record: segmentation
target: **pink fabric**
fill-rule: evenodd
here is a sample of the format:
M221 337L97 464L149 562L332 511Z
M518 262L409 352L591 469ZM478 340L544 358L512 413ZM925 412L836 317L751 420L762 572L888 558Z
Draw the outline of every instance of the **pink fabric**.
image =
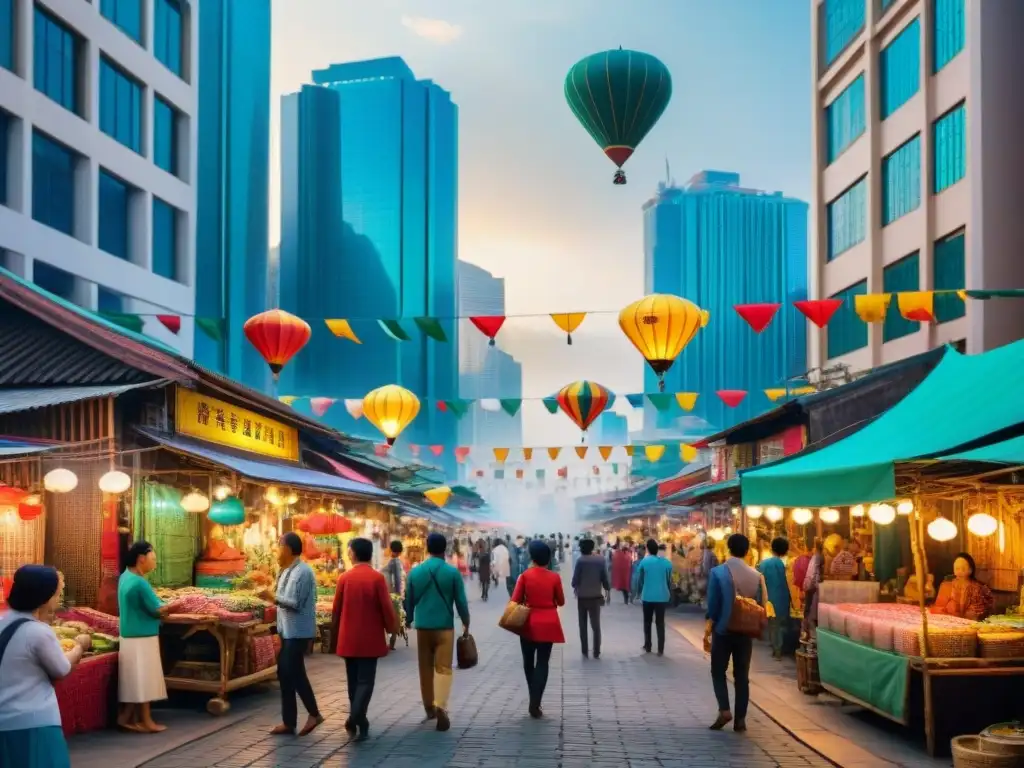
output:
M345 479L374 486L374 484L372 480L339 462L321 453L316 453L316 455L325 461L337 475Z

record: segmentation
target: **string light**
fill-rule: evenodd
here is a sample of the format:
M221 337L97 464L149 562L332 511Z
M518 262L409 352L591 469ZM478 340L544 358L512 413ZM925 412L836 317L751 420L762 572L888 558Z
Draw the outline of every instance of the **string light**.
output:
M958 532L957 526L951 521L944 517L938 517L930 523L927 528L927 532L931 538L937 541L942 542L950 541L957 536Z
M810 509L801 507L793 510L791 514L791 518L794 523L798 525L806 525L811 522L813 518L813 514Z
M886 525L890 524L895 520L896 514L896 510L889 504L872 504L868 511L868 516L875 524L882 525Z
M762 507L758 506L747 506L746 509L746 514L749 519L757 519L762 516L764 511Z
M822 522L822 523L831 525L836 523L840 520L840 515L839 511L833 508L824 508L819 511L819 518Z

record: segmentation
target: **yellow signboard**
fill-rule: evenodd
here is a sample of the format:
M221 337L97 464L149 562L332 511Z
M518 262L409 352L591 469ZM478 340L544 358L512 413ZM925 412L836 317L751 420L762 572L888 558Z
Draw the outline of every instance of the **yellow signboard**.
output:
M297 461L299 457L299 443L297 429L246 409L178 386L176 392L175 429L178 434L244 451L278 459Z

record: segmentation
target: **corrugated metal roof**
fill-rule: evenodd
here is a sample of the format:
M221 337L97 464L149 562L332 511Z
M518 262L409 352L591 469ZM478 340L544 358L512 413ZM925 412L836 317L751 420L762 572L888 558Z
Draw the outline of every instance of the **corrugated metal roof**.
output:
M0 414L14 413L39 408L76 402L97 398L115 397L128 391L144 387L162 385L163 381L152 381L143 383L112 386L97 386L0 389Z
M16 440L0 439L0 456L9 457L14 457L24 455L29 455L46 452L53 450L60 446Z

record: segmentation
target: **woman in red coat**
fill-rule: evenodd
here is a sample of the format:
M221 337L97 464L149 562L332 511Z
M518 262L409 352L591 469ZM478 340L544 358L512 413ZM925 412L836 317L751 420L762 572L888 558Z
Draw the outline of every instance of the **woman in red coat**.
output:
M632 555L626 546L620 541L616 545L612 560L612 589L621 592L627 605L630 601L632 566Z
M378 659L388 654L387 635L398 633L399 627L385 577L370 566L373 554L373 544L369 539L355 538L349 544L349 554L354 566L339 577L333 608L332 637L336 638L336 653L345 659L350 707L350 715L345 724L345 729L352 734L358 732L355 741L367 740L369 725L367 713L374 686Z
M566 642L557 610L566 603L560 575L547 569L552 557L551 548L541 540L533 540L529 546L529 554L532 564L518 579L511 598L513 602L524 603L530 610L527 620L520 634L520 641L529 693L529 712L532 718L542 718L541 702L548 678L549 665L553 644Z

